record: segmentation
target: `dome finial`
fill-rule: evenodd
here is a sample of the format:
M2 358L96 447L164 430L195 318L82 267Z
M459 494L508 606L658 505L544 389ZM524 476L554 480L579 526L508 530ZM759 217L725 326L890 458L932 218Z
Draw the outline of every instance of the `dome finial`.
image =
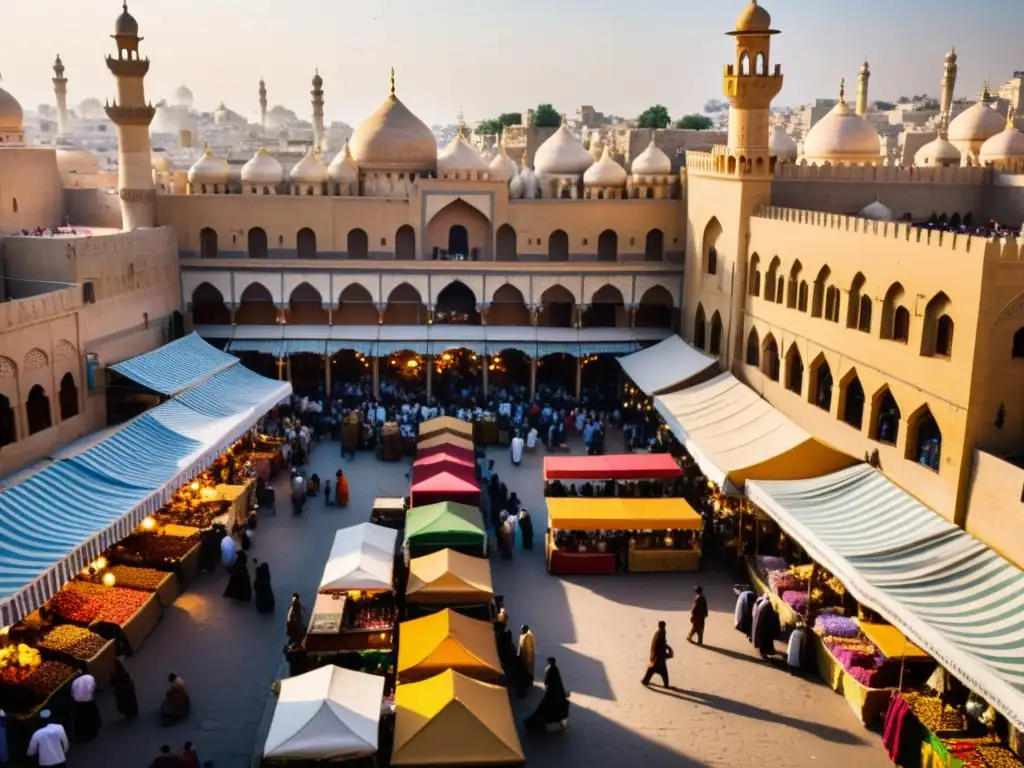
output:
M466 138L465 133L465 124L464 113L461 107L457 115L458 125L458 136L464 139Z
M390 78L390 99L396 99L395 67L391 67Z
M839 96L839 100L841 103L845 103L845 78L842 78L841 81Z

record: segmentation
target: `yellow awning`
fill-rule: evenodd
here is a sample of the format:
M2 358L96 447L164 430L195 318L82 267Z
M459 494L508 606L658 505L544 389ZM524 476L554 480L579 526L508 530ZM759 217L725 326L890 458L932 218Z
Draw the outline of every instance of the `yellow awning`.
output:
M449 609L445 609L437 613L402 623L399 628L398 678L403 682L425 678L448 669L453 669L477 679L496 681L503 675L493 628L489 622L472 619Z
M470 451L474 451L474 445L472 440L462 436L448 433L440 433L420 440L418 444L418 449L425 449L432 448L436 446L452 446L462 448Z
M395 695L395 726L391 765L406 765L456 766L461 765L518 765L525 762L506 688L477 681L448 669L432 678L415 683L398 684Z
M420 557L410 560L406 600L411 604L472 605L489 602L494 595L490 565L488 560L463 554L450 549L445 549Z
M427 420L421 423L419 429L419 435L421 439L445 432L462 436L472 440L473 434L473 427L472 423L448 416L440 416L435 418Z
M698 530L704 525L701 517L683 498L597 498L585 497L562 498L548 497L547 504L550 527L554 529L575 530L680 530Z
M860 627L865 636L878 647L883 656L891 659L926 660L931 658L928 654L906 639L905 635L892 625L861 622Z

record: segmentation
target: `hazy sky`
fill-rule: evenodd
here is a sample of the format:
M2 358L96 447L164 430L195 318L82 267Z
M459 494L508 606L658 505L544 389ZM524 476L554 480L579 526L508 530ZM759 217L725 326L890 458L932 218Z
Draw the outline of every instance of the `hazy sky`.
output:
M183 81L194 91L197 109L210 111L221 101L248 117L257 115L257 80L265 77L271 105L282 104L308 118L310 81L316 66L324 80L327 117L357 124L387 96L389 68L396 67L398 96L427 123L452 123L461 107L470 121L550 102L566 113L588 103L601 111L631 117L653 103L664 103L674 117L700 108L707 99L721 97L722 65L732 60L732 39L725 36L745 2L674 0L475 0L374 0L365 3L331 0L131 0L129 8L141 26L143 51L153 62L145 87L152 102L169 97ZM776 104L794 105L837 94L841 76L851 85L865 56L872 68L871 98L878 99L923 92L937 95L944 53L955 44L960 66L956 95L975 97L988 75L997 86L1024 65L1024 52L1019 43L1024 11L1021 0L858 0L764 0L781 35L773 41L773 59L781 64L787 80ZM102 59L113 50L112 31L121 0L12 0L4 3L0 66L1 84L29 108L52 102L51 65L57 52L64 58L72 106L89 96L110 98L115 85Z

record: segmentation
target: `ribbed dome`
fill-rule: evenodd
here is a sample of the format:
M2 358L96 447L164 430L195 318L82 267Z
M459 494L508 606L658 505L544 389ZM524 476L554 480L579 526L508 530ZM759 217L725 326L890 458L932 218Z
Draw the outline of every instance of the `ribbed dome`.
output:
M138 37L139 26L137 22L127 9L127 2L123 2L123 13L117 19L115 25L115 36L131 36Z
M672 170L672 162L666 153L657 147L652 136L650 143L644 151L634 159L631 165L631 171L633 175L657 176L671 174Z
M18 133L23 130L23 110L18 100L5 90L0 87L0 132Z
M810 161L848 162L867 161L878 161L881 154L880 141L878 133L874 126L846 104L842 96L839 101L825 117L812 127L805 138L803 156Z
M229 182L230 176L230 169L228 164L225 160L214 155L208 145L203 154L190 169L188 173L188 179L190 183L225 184ZM246 169L253 161L252 161L243 168L243 175Z
M983 163L1024 158L1024 135L1008 123L1004 130L984 142L979 151L978 158Z
M627 176L626 170L611 157L609 149L606 144L599 160L595 163L584 173L583 180L585 185L602 186L621 186L625 184Z
M172 167L172 164L166 153L160 152L151 152L151 165L152 169L160 173L165 173L170 171Z
M393 93L379 108L356 129L351 139L352 154L359 167L365 170L369 168L386 168L423 170L436 168L438 156L436 139L429 127L413 114Z
M793 138L789 136L781 125L774 125L770 139L770 154L775 156L779 161L788 162L795 161L798 155L798 148L797 144Z
M858 214L858 217L878 221L893 221L894 217L892 211L886 206L876 199L876 200L863 208Z
M337 182L351 182L358 181L359 176L357 167L353 159L348 141L347 140L344 149L335 156L328 168L328 176L330 181Z
M99 162L97 157L87 149L78 147L66 146L56 148L56 160L59 171L64 174L73 173L84 174L95 173L99 172Z
M448 173L461 171L472 172L486 172L488 168L487 164L474 148L468 144L460 131L437 157L437 170L442 173Z
M751 0L751 2L737 18L735 27L736 31L745 32L765 32L770 31L771 23L771 16L764 8L758 5L757 0Z
M979 101L959 114L949 125L948 134L949 141L975 142L979 141L983 142L1001 132L1005 126L1005 119L993 109L988 107L983 101Z
M241 180L248 183L269 184L276 184L282 181L283 175L283 169L281 165L265 148L261 148L250 161L242 167Z
M319 152L311 147L303 158L291 168L289 177L291 181L296 183L319 184L328 181L328 168L321 158Z
M534 156L534 167L537 173L558 174L577 174L585 172L594 161L590 154L569 130L567 126L563 123L554 134L541 144Z
M504 145L502 145L498 154L492 160L489 165L489 170L492 178L500 180L513 180L518 174L519 168L512 159L507 155Z
M922 146L915 154L914 161L915 166L927 167L955 165L960 165L962 158L960 150L945 138L940 135L935 139Z

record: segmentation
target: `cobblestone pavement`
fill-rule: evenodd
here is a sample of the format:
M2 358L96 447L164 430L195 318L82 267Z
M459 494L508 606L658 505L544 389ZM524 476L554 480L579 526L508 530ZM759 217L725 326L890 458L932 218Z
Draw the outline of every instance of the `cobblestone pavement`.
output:
M700 574L663 574L557 579L546 574L542 549L517 553L511 562L493 561L496 589L505 595L512 624L529 623L537 638L539 661L550 655L557 657L572 700L569 731L523 738L529 765L556 768L576 765L597 768L644 763L650 767L699 768L706 766L843 766L847 768L881 768L890 764L876 735L862 728L843 698L816 681L797 678L760 660L732 625L732 575L713 567ZM145 767L164 742L178 749L186 739L195 743L203 761L211 760L216 768L244 768L257 747L272 682L282 662L284 614L288 596L298 590L309 606L336 529L365 521L374 495L405 495L408 465L384 464L362 453L354 463L340 462L337 444L325 443L314 449L311 470L328 477L341 465L349 478L353 496L347 510L324 508L321 500L310 504L302 518L292 518L284 489L278 491L278 515L261 519L254 555L270 564L278 609L274 616L259 616L252 605L238 606L221 597L227 574L201 574L168 612L139 653L127 661L141 702L138 721L119 723L109 693L99 696L106 724L94 743L72 748L68 768ZM526 457L521 467L511 467L506 450L489 450L502 478L533 512L538 539L545 529L539 454ZM649 640L659 619L665 619L677 657L669 663L674 690L640 686ZM193 711L187 722L165 729L159 725L157 713L168 672L184 676L192 693ZM703 584L712 610L703 649L685 643L688 607L695 584ZM525 717L541 696L537 689L524 702L514 701L517 718Z

